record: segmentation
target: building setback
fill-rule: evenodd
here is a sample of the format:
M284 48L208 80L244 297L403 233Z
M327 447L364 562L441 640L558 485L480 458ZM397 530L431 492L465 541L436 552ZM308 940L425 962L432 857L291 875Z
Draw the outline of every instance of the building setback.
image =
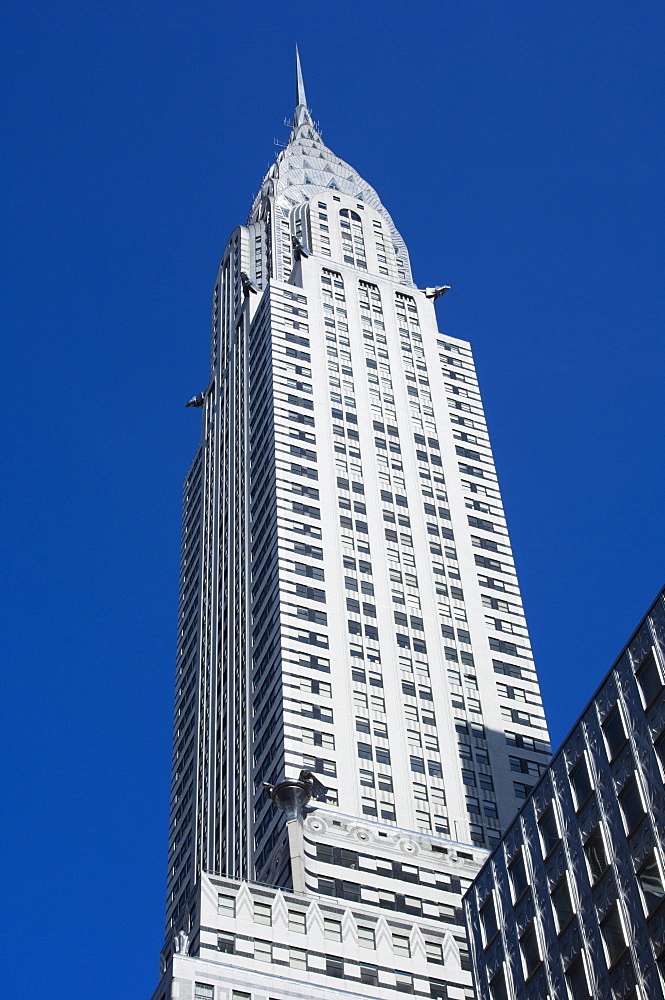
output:
M478 996L494 1000L586 1000L591 997L607 1000L662 1000L665 969L664 853L665 835L665 592L661 592L476 880L464 902Z
M549 760L549 742L470 345L438 331L434 303L447 287L417 288L412 279L407 247L373 188L325 146L308 108L298 62L294 116L289 141L264 179L246 224L235 229L224 251L213 290L210 380L206 389L190 403L203 409L202 441L186 479L184 496L166 926L161 983L154 998L236 999L339 994L384 997L396 991L462 999L472 995L461 907L461 896Z

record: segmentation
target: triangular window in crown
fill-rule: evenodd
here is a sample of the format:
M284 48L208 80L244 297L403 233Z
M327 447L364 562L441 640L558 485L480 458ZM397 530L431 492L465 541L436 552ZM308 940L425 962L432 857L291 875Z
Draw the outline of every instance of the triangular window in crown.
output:
M311 184L313 183L309 176L306 174L305 173L304 183L307 184Z
M311 168L312 165L305 159L303 161L303 166L306 167Z
M335 190L340 190L338 186L333 179L332 179L328 185L328 188Z
M329 165L331 164L327 164L324 168L324 172L333 173L334 173L333 168Z

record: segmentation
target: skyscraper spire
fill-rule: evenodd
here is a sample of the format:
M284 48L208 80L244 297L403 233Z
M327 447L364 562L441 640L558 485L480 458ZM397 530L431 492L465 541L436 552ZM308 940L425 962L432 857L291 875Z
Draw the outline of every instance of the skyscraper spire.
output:
M307 103L299 54L298 48L296 44L295 54L296 52L296 106L302 105L306 107Z
M294 114L293 125L294 132L297 127L304 124L312 126L314 125L310 112L308 108L298 48L296 44L296 106Z

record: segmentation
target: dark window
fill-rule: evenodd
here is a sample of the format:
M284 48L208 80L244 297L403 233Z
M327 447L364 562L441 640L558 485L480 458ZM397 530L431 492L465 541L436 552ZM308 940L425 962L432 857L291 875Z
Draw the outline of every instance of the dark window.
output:
M318 623L318 624L327 625L327 613L310 608L298 607L296 613L298 618Z
M411 770L416 773L420 773L425 774L425 769L424 761L422 758L415 756L411 756L410 759Z
M395 971L395 978L396 980L395 985L397 992L410 993L414 992L413 978L411 974L403 972Z
M658 739L655 745L655 749L662 764L665 768L665 731Z
M218 949L221 952L233 954L235 950L235 939L234 935L226 933L218 933L217 943Z
M600 925L607 952L608 962L610 966L614 964L623 953L626 947L625 937L617 903L615 903L612 907L607 915Z
M524 965L525 975L527 979L533 974L540 964L541 958L538 945L536 928L533 920L529 925L520 939L520 946Z
M600 827L596 827L584 845L584 849L590 872L593 885L602 876L608 866L604 842Z
M355 883L347 881L339 881L337 895L341 898L359 903L361 897L360 886Z
M429 979L430 989L430 996L435 1000L448 1000L447 984L439 980Z
M377 763L386 765L390 765L391 762L389 750L380 748L377 748L375 752L376 758Z
M580 809L592 793L592 787L586 762L583 757L575 767L569 776L570 782L573 789L577 808Z
M641 797L636 778L633 776L624 787L618 797L624 815L627 832L629 833L638 825L644 814L644 808Z
M528 879L523 854L521 850L516 856L509 868L515 902L521 897L528 887Z
M326 863L334 863L334 849L331 845L318 843L316 846L317 850L317 859Z
M569 924L574 915L574 911L566 876L564 876L551 892L552 905L556 916L557 927L559 934Z
M319 876L318 881L318 890L319 894L331 896L335 896L335 880L332 878Z
M325 592L316 588L307 587L297 583L295 592L297 596L303 597L308 599L325 602Z
M565 974L568 987L572 1000L590 1000L590 995L585 972L582 956L578 955L576 959L571 964Z
M339 978L344 978L344 964L343 959L332 956L326 956L326 974L332 976Z
M637 680L641 689L646 707L651 704L662 689L663 685L659 670L656 661L651 651L645 658L636 673Z
M490 988L491 1000L508 1000L508 994L504 971L502 967L497 974L493 978L490 983Z
M498 652L501 652L508 655L518 656L518 647L513 643L502 640L497 640L493 638L489 638L489 644L491 649Z
M480 917L483 929L485 945L488 946L498 932L498 925L493 896L491 895L480 911Z
M319 547L295 540L293 546L294 551L300 554L319 559L323 559L323 550Z
M665 893L662 878L656 857L653 850L649 855L646 860L637 872L637 876L638 882L642 890L648 914L653 912L659 903Z
M493 660L494 672L517 678L522 678L522 673L521 669L518 665L498 660Z
M292 510L297 514L314 519L320 519L320 510L317 508L300 503L301 502L292 501ZM303 533L313 534L313 529Z
M474 516L468 516L468 522L471 527L473 527L488 531L494 531L494 524L486 520L481 519Z
M360 963L360 980L362 984L375 986L378 985L378 969L376 966L364 963Z
M545 857L548 856L560 840L556 818L553 806L550 806L542 816L539 821L539 828Z
M312 410L314 406L313 402L310 400L295 396L296 395L287 394L287 400L290 405L302 406L304 408Z
M620 711L617 706L610 714L604 722L602 727L607 747L609 759L613 760L625 744L627 739Z
M296 475L301 476L315 480L318 480L318 473L316 469L298 464L292 462L291 467L291 472ZM301 486L292 483L292 487L295 492L306 492L306 495L312 496L317 500L319 497L318 490Z

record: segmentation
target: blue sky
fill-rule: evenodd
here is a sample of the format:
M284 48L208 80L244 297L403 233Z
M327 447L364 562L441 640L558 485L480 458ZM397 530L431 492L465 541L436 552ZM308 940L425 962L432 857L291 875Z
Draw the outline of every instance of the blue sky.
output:
M4 483L3 500L4 706L3 980L13 1000L63 992L72 1000L149 996L156 982L162 935L181 483L199 437L199 415L183 406L207 381L210 295L217 262L230 230L244 219L293 106L293 45L300 45L309 100L327 143L375 186L410 248L414 275L421 286L447 283L454 289L437 305L442 329L473 344L553 741L558 745L663 582L662 334L663 330L663 5L653 2L438 2L245 5L204 2L7 2L2 13L2 260Z

